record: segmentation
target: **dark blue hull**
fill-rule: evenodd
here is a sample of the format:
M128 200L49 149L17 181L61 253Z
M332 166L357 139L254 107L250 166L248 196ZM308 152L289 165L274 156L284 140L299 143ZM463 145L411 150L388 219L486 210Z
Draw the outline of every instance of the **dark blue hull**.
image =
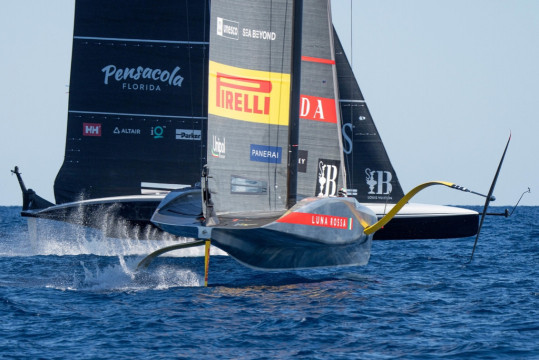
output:
M266 270L283 270L325 267L364 265L368 263L372 241L372 235L368 236L363 233L363 228L376 222L376 215L370 210L362 206L353 198L309 198L301 201L289 211L273 218L233 217L221 217L218 226L205 226L200 222L196 222L187 216L171 216L166 204L157 210L152 220L160 228L177 236L192 237L200 239L210 239L214 245L245 265L254 268Z

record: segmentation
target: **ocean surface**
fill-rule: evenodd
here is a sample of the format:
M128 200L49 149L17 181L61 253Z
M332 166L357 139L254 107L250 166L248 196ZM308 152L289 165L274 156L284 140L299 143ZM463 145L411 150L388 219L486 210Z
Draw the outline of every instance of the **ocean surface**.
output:
M145 255L167 243L103 238L98 232L50 221L25 219L19 216L20 207L0 207L0 358L87 359L229 359L394 359L539 359L539 207L518 207L511 218L487 217L472 263L468 263L475 238L410 241L374 241L369 265L362 267L286 272L264 272L249 269L215 251L210 263L209 287L203 288L203 261L201 249L180 250L167 257L158 258L147 271L135 272L136 265Z

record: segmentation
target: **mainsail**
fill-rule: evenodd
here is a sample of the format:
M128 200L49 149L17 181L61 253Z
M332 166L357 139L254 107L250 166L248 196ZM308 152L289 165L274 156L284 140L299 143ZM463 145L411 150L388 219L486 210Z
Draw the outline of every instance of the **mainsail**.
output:
M156 2L133 0L77 0L76 4L65 158L54 185L56 203L103 197L141 194L145 189L171 188L192 185L198 181L205 155L205 125L207 113L207 90L205 81L207 74L209 1L179 1L167 0Z
M212 175L209 183L216 209L221 213L240 212L248 208L254 211L280 211L286 209L288 134L291 40L291 1L251 3L240 15L235 10L237 4L217 2L213 4L212 13L218 20L211 28L211 35L208 136L208 166ZM344 183L344 178L338 110L335 100L337 96L335 61L329 3L325 0L312 0L305 3L303 15L300 113L299 128L299 152L297 190L298 198L313 196L335 196Z
M209 187L212 193L212 198L218 213L236 213L248 210L252 213L282 211L286 209L286 197L288 146L288 118L290 95L292 2L284 0L272 1L253 1L231 0L212 2L212 20L210 41L208 139L207 165L210 170Z

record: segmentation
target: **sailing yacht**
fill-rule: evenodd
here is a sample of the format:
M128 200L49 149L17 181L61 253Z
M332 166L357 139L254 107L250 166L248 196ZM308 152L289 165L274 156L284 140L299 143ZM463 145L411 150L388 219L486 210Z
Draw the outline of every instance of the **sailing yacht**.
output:
M470 227L460 226L459 232L468 236L477 233L477 212L438 207L439 212L426 214L432 207L406 205L413 196L428 186L441 185L468 192L472 191L449 182L433 181L422 184L403 194L375 127L332 26L330 1L326 0L308 0L250 1L247 8L241 0L213 0L210 21L210 57L208 83L208 154L201 184L202 216L195 218L181 212L182 203L192 203L196 194L167 195L156 211L151 221L162 229L175 235L196 238L194 242L166 247L147 256L138 266L145 267L157 256L165 252L192 246L206 245L206 284L210 243L247 266L265 270L283 270L335 266L356 266L368 263L373 235L388 225L402 208L408 207L408 212L400 216L403 224L410 224L410 219L447 225L456 219L459 225L469 220ZM347 180L350 169L361 169L366 174L365 183ZM400 197L381 218L371 209L393 200L393 196ZM481 218L482 223L504 156L504 152ZM419 237L425 233L409 231L401 237ZM371 199L370 207L358 201L356 197ZM438 229L440 237L447 235L447 229ZM349 144L344 149L344 138ZM347 116L340 113L345 108ZM346 196L349 190L354 196Z
M245 265L256 268L277 270L333 266L365 265L369 261L372 236L363 230L377 222L376 214L352 197L337 196L338 190L346 185L343 156L333 33L329 0L308 0L304 9L301 1L252 1L244 8L245 2L234 0L214 1L211 8L208 113L208 146L207 167L202 187L204 216L198 224L170 223L159 216L162 206L151 220L166 231L176 235L206 239ZM299 154L308 161L300 167Z
M134 233L145 234L144 228L157 229L148 221L165 194L174 189L192 189L197 185L205 158L205 124L207 120L207 99L208 33L209 1L187 1L163 0L157 5L154 1L106 0L77 0L75 6L73 43L65 151L65 157L54 183L55 203L43 199L24 185L20 172L16 169L23 194L23 216L57 220L97 228L113 237L130 236ZM159 236L161 232L151 231L151 237Z
M13 171L18 176L23 194L23 216L63 221L96 228L113 237L144 236L153 239L166 235L149 221L161 201L168 203L165 213L196 220L202 213L200 175L205 162L227 156L233 143L218 136L207 138L208 89L209 1L163 1L157 6L152 1L97 1L77 0L76 5L65 158L54 185L56 204L43 199L25 186L18 168ZM331 160L304 146L298 148L298 180L326 187L321 189L300 189L300 196L326 195L336 197L338 189L346 188L348 194L373 211L380 220L404 194L336 33L325 37L332 47L324 57L335 62L332 72L336 72L338 101L330 104L335 119L340 118L340 145L343 155ZM374 239L422 239L465 237L477 233L478 213L470 210L438 205L406 204L391 222L374 234ZM242 25L235 27L223 17L223 38L232 43L248 37L275 44L276 32ZM328 114L325 102L320 108L317 98L302 89L300 121ZM253 143L254 162L287 161L287 150L276 151L276 146ZM242 110L266 111L261 97L255 97L259 103L254 107L254 98L246 97ZM230 79L220 77L219 88L228 91ZM321 64L305 52L304 64ZM304 81L301 87L316 89L315 84ZM315 10L308 2L306 17ZM338 178L331 178L338 173L329 170L339 168ZM312 42L319 42L315 35Z

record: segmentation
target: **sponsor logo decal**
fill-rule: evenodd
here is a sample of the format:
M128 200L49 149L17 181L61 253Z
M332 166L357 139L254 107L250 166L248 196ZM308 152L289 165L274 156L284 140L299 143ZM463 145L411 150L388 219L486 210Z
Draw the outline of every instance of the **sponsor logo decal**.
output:
M308 151L304 150L298 150L298 172L306 173L307 171L307 165L308 155Z
M102 124L100 123L83 123L83 136L96 136L100 137L101 135Z
M256 39L273 41L276 40L277 36L275 32L271 31L253 29L243 28L242 31L242 36L248 38Z
M115 65L111 64L102 68L101 70L104 74L104 84L108 85L114 81L121 83L122 90L149 91L161 91L161 86L166 85L177 87L181 87L184 79L179 73L181 68L178 66L171 70L165 70L157 68L152 68L140 66L131 68L127 67L118 67Z
M250 144L250 160L255 161L269 163L273 163L280 164L282 156L282 148L278 147L262 145Z
M392 198L387 196L381 197L376 195L389 195L392 191L392 183L391 185L392 175L390 171L372 170L368 167L365 171L366 177L366 182L369 187L368 199L378 199L382 198L386 199L390 199ZM369 196L374 194L375 196Z
M216 32L217 35L226 38L234 40L239 40L240 30L240 26L239 22L217 17ZM265 40L272 41L276 40L277 36L276 32L270 31L257 29L243 28L242 27L241 32L242 37L247 38L258 40Z
M223 136L222 140L218 137L214 135L213 135L211 152L212 156L212 157L224 159L226 155L226 152L225 139Z
M155 127L151 127L151 132L150 130L151 136L155 139L163 138L164 128L167 126L157 126Z
M296 224L301 225L316 226L348 230L353 230L353 218L342 217L329 215L306 213L297 212L293 212L277 220L276 222Z
M114 131L113 129L113 134L118 135L122 134L133 135L139 135L141 134L141 130L140 129L124 128L115 127Z
M176 129L176 139L179 140L201 140L201 130L185 129Z
M290 75L277 73L244 69L225 65L210 61L209 98L208 98L210 114L237 120L277 125L288 125L290 84Z
M228 20L217 16L217 27L216 31L217 35L227 38L237 40L239 39L239 23L234 21Z
M337 123L335 100L333 99L318 97L304 95L300 95L300 103L301 107L300 114L300 118L305 119L333 123Z
M221 73L217 73L216 80L217 93L216 94L216 106L222 108L240 112L269 115L270 99L269 95L272 85L270 81L237 77L228 75Z
M339 173L340 161L336 160L319 159L318 164L318 176L316 186L316 196L320 197L337 196L337 181Z
M342 126L343 148L343 152L348 155L352 153L353 149L353 144L352 140L353 134L353 127L351 123L347 123Z

